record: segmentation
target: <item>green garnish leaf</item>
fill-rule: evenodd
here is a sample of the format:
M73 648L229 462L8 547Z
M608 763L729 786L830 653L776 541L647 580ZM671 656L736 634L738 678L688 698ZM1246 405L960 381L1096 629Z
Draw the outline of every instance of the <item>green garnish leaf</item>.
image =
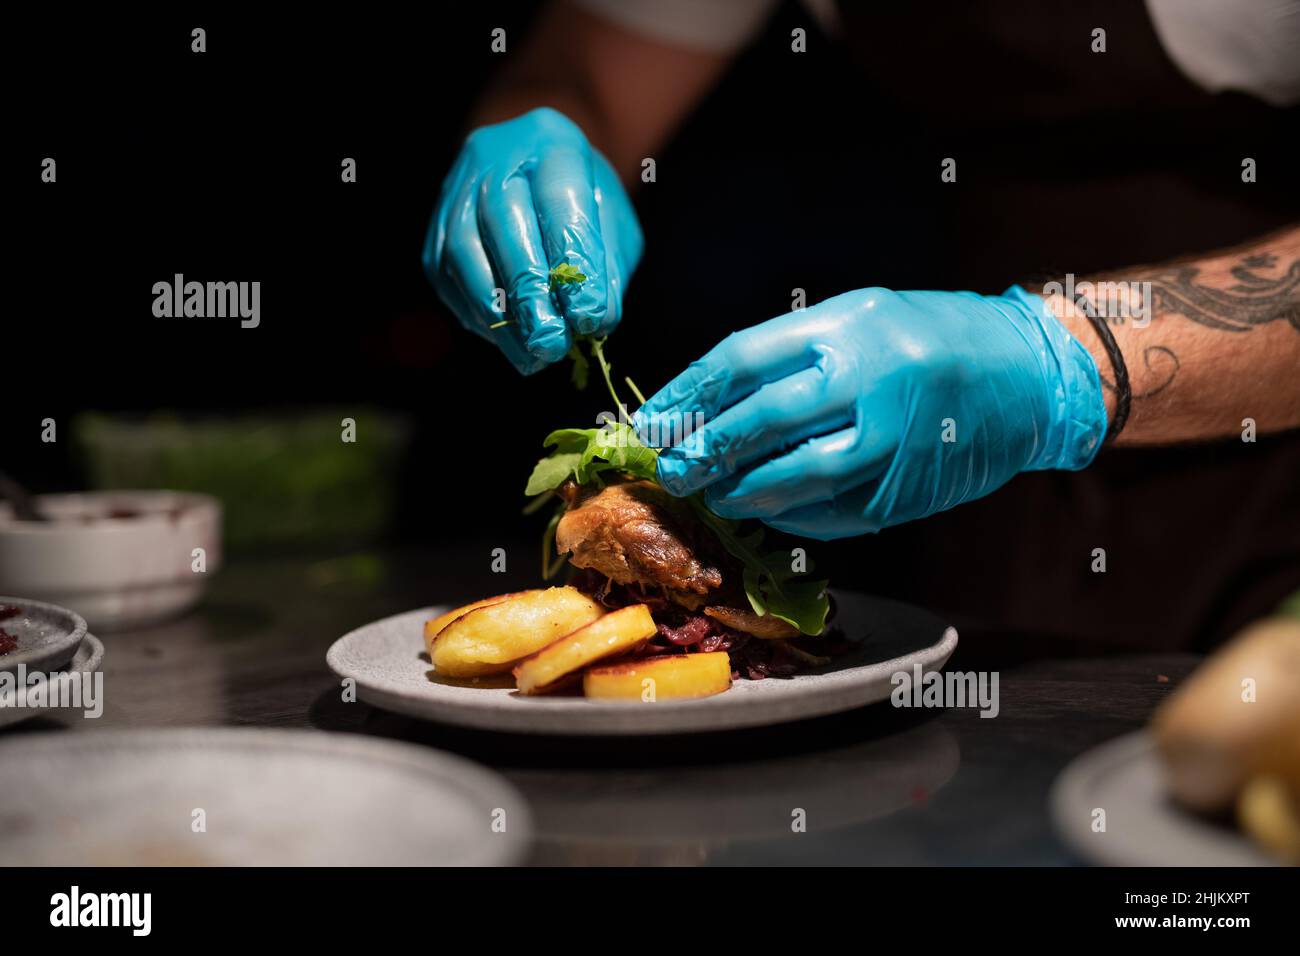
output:
M602 471L611 469L629 473L638 478L657 481L657 451L642 444L634 429L630 425L620 422L611 422L598 429L584 456L584 463L589 470Z
M594 437L596 429L592 428L567 428L555 430L548 435L543 443L546 448L555 444L557 452L583 452Z
M586 281L587 277L575 266L566 262L556 266L549 271L550 288L553 291L564 285L579 285Z
M742 567L743 584L749 601L756 614L773 616L812 636L822 633L829 610L828 580L810 580L806 573L792 571L789 552L763 550L765 531L756 524L749 526L717 516L707 508L701 495L693 495L686 499L701 520ZM554 450L535 465L524 492L530 496L550 494L571 478L580 486L604 484L604 473L613 472L656 482L658 450L642 444L634 428L624 420L608 421L597 428L569 428L552 431L543 443ZM603 353L604 338L585 339L619 412L624 417L624 407L614 387L611 366ZM563 503L549 522L543 542L543 572L548 578L557 568L551 562L555 528L564 510ZM574 361L573 380L581 389L586 383L590 364L580 350L580 339L569 352ZM645 400L628 378L627 383L643 405ZM573 269L578 281L586 278ZM554 276L563 266L551 271Z
M582 456L576 452L570 453L556 453L538 462L529 478L525 491L528 496L538 495L555 489L575 473Z
M600 482L602 472L613 471L629 474L637 478L656 480L657 451L642 444L631 425L619 422L610 422L599 428L581 429L560 429L547 436L544 446L555 446L553 453L537 462L524 492L529 495L541 494L555 489L571 477L580 485Z
M817 635L824 630L826 617L829 611L829 597L825 594L828 580L811 580L790 568L789 554L780 551L766 552L762 550L764 530L756 526L746 533L741 523L722 518L712 513L698 494L688 499L703 523L713 531L726 550L742 564L745 592L756 614L764 615L770 614L790 624L806 634Z

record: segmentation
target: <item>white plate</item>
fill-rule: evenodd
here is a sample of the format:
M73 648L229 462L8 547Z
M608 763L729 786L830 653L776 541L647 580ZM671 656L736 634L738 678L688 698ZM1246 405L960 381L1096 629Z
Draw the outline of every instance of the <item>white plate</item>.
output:
M20 614L0 620L0 628L18 638L17 649L7 654L0 655L0 671L15 671L21 663L30 671L55 671L71 659L82 642L87 630L87 622L79 615L63 607L45 602L12 596L0 596L0 606L19 609Z
M850 639L862 641L862 648L824 672L802 674L789 679L739 680L727 692L705 699L648 703L587 700L581 697L552 695L526 697L509 688L464 686L436 682L422 639L422 623L449 608L435 607L411 611L368 624L338 639L327 653L327 663L339 677L355 679L359 698L380 708L423 719L498 731L568 735L623 735L703 732L776 724L844 711L889 698L893 673L920 665L924 672L941 668L957 645L957 632L926 612L894 602L837 592L837 624Z
M1177 806L1166 792L1161 766L1151 738L1145 731L1119 737L1089 751L1068 765L1054 784L1051 799L1053 818L1062 837L1078 854L1091 862L1119 866L1174 866L1189 867L1274 865L1274 861L1252 844L1245 836L1225 825L1207 821ZM1097 809L1105 810L1105 832L1095 832L1092 824Z
M521 796L499 776L475 764L428 748L354 735L288 730L225 728L30 734L0 740L5 785L0 788L0 865L483 865L516 863L522 859L530 841L530 814Z
M0 502L0 589L24 594L75 609L96 633L139 626L176 615L197 602L211 577L221 565L221 505L211 496L185 492L124 490L35 496L34 503L51 521L17 521L8 502ZM203 549L204 572L195 571L195 549Z
M71 659L52 672L56 681L62 684L83 673L93 673L101 668L105 647L94 635L86 633ZM0 693L0 728L11 726L39 716L66 712L45 707L31 708L24 706L25 690L20 688L8 694ZM76 699L65 695L61 687L47 688L46 695L58 694L63 699ZM39 668L28 666L28 674Z

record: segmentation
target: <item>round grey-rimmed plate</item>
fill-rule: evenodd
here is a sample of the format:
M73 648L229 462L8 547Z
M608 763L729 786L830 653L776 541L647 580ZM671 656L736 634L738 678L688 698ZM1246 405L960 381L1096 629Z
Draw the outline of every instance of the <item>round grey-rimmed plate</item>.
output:
M17 638L17 649L7 654L0 655L0 671L13 671L22 663L29 670L52 671L68 662L81 644L87 629L86 621L78 614L60 606L18 597L0 596L0 607L18 608L20 613L0 621L0 628Z
M32 734L0 740L0 764L6 768L4 787L0 787L0 865L113 865L501 865L521 862L531 839L531 815L522 797L502 778L477 764L428 748L375 738L307 730L222 728Z
M836 591L837 626L861 647L824 670L801 674L789 679L737 680L729 690L710 698L639 703L588 700L578 696L545 695L526 697L506 687L456 685L437 682L423 645L422 624L448 608L434 607L411 611L368 624L343 636L328 650L327 663L339 677L355 679L358 698L381 708L414 717L481 729L522 733L565 735L624 735L705 732L769 725L841 712L886 699L892 691L891 675L920 666L924 673L942 667L957 645L957 631L927 612L901 603Z
M1151 736L1143 731L1116 738L1090 750L1075 760L1058 776L1051 793L1052 814L1060 836L1082 857L1094 863L1119 866L1169 866L1192 867L1276 865L1274 861L1232 827L1203 819L1175 804L1166 791L1159 759ZM1093 830L1098 809L1105 811L1105 831Z
M94 635L87 633L71 659L52 672L45 672L47 680L43 686L40 705L29 704L25 685L7 689L4 676L0 676L0 729L52 712L66 712L50 702L74 701L85 712L93 702L97 707L100 702L87 700L82 694L82 688L76 688L77 694L70 693L72 681L81 679L81 675L95 673L102 665L104 646ZM28 678L35 669L28 668ZM18 674L10 671L13 678Z

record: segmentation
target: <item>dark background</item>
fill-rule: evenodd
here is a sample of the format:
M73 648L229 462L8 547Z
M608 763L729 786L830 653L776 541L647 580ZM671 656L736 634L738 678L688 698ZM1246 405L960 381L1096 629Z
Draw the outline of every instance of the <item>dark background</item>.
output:
M426 283L418 257L439 184L459 145L471 105L501 59L489 50L490 29L503 25L517 51L535 5L479 3L388 12L368 6L275 19L216 8L182 14L66 16L60 11L12 21L6 46L17 75L7 102L10 255L4 335L3 467L38 490L80 488L85 479L70 443L41 444L39 420L85 411L223 413L357 403L405 411L416 423L415 441L402 473L400 537L423 542L483 527L485 506L496 523L509 521L543 436L555 426L587 424L604 401L573 392L566 367L523 380L482 341L460 330ZM888 13L852 45L835 46L789 3L658 159L658 181L636 194L648 251L628 292L624 322L607 348L615 366L649 393L728 332L789 310L791 288L806 288L810 302L857 287L1004 289L1009 283L1064 269L1078 274L1228 245L1300 217L1294 184L1296 112L1196 93L1155 56L1172 93L1148 96L1118 74L1084 111L1069 105L1068 73L1087 59L1086 41L1042 39L1053 64L1016 60L970 43L969 18L998 19L981 5L953 5L950 15ZM151 285L179 272L198 280L261 280L262 325L153 318ZM915 558L936 546L899 531L824 551L838 581L883 581L904 550ZM1201 469L1206 452L1115 456L1083 497L1105 495L1104 487ZM1009 523L971 507L950 540L1023 538L1025 515ZM1111 31L1110 65L1151 59L1149 27ZM1063 35L1076 38L1104 4L1060 5ZM1258 155L1262 182L1246 188L1239 180L1240 156ZM1062 96L997 97L996 83L1012 77L1025 88ZM810 55L790 56L791 25L810 28ZM958 184L939 183L939 156L960 155ZM934 605L962 604L950 591L905 594ZM58 184L39 182L40 160L57 158ZM340 159L357 159L358 183L340 183ZM207 29L208 53L190 53L192 27ZM1206 555L1219 547L1212 532L1199 540ZM1240 450L1209 451L1216 463Z
M16 216L5 352L16 381L4 398L5 468L40 490L79 487L82 478L71 443L41 444L39 421L88 409L142 412L158 408L214 412L366 402L411 413L419 424L402 528L410 536L479 521L470 510L445 507L447 496L464 495L469 475L477 497L515 500L548 430L589 421L608 401L572 389L566 366L523 381L489 346L461 331L428 284L419 265L422 240L441 180L465 134L467 112L502 57L489 52L490 29L505 26L513 50L520 47L535 4L472 4L390 16L369 10L278 20L217 12L95 22L47 17L10 37L34 70L14 103ZM819 213L805 192L817 179L787 169L814 128L817 99L759 65L737 75L660 162L661 180L639 205L650 246L627 300L628 323L608 349L620 372L653 389L728 330L789 310L788 273L806 274L809 287L824 253L810 248L800 210ZM196 280L262 280L262 324L246 331L235 322L155 319L151 285L178 272ZM744 198L757 181L771 238L755 244ZM40 160L49 154L58 161L58 184L39 182ZM190 29L207 28L208 53L190 53ZM342 157L358 160L358 183L340 183ZM814 298L840 290L844 282L826 281ZM810 67L828 71L839 58L821 57ZM790 116L809 124L791 139Z

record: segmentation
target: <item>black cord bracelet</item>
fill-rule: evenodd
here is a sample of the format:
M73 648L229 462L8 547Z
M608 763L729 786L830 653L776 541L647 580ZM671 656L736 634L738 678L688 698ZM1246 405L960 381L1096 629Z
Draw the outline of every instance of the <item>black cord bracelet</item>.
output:
M1114 383L1117 394L1116 408L1107 429L1103 444L1112 444L1125 426L1129 416L1132 394L1126 362L1116 341L1104 318L1098 314L1092 303L1083 294L1076 297L1075 303L1092 324L1110 361L1114 374Z

